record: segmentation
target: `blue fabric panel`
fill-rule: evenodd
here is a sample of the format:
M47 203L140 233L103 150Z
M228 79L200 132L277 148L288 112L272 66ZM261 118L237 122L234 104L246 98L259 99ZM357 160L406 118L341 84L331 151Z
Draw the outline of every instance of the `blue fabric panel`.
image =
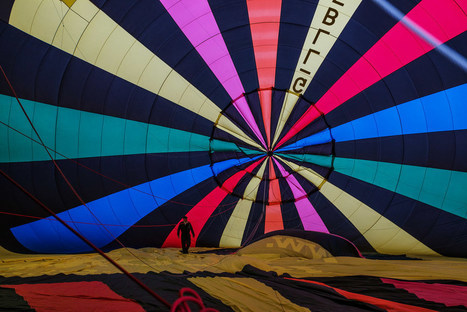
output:
M332 137L338 142L396 135L457 130L463 130L467 129L467 120L461 116L467 116L467 109L464 104L465 99L462 95L467 94L467 83L459 86L398 105L355 120L331 129ZM453 124L453 117L456 122Z
M326 115L326 120L331 127L335 127L370 114L438 92L458 86L465 83L466 77L464 70L452 62L436 49L435 49L420 57L359 93ZM465 42L467 38L467 32L455 37L444 44L450 47L462 55L467 55L467 46Z
M158 247L162 246L166 238L170 233L174 227L174 220L181 220L182 216L186 215L192 207L193 207L212 191L217 185L213 178L209 178L193 187L178 195L160 206L142 218L133 226L119 236L118 240L126 246L134 248L141 248L149 246ZM121 247L117 242L113 241L104 248L110 250ZM203 229L195 228L194 231L198 233ZM201 244L204 240L198 239ZM176 209L173 208L176 204Z
M142 184L87 203L87 206L80 206L58 214L64 221L69 222L79 232L99 247L105 246L143 217L170 199L212 176L212 172L220 172L233 166L251 160L251 159L231 160L213 165L211 172L211 166L204 166L177 173ZM11 230L18 241L27 248L35 252L56 253L67 253L91 251L89 247L66 228L53 219L49 218L12 228ZM103 227L99 224L108 224L112 226ZM143 193L152 190L149 194ZM44 236L48 239L43 240Z
M313 145L316 145L331 142L332 140L330 132L328 129L326 129L322 131L314 134L308 137L298 141L292 144L276 150L278 152L288 151L297 149Z

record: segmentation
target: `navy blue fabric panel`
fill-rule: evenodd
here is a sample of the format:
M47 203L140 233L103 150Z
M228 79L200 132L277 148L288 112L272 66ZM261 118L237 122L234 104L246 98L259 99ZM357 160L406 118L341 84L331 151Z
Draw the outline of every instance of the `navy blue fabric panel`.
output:
M367 89L361 92L324 116L325 120L330 126L332 128L344 123L354 120L367 115L396 105L396 103L391 89L389 89L385 79L376 83ZM412 89L410 85L405 84L398 87L398 92L401 93L406 92L406 94L413 93Z
M353 16L351 20L346 26L333 47L330 51L313 79L304 95L309 100L316 102L342 75L388 31L398 22L392 16L387 13L372 1L362 1ZM394 6L404 14L410 11L417 3L417 1L408 1L399 0L395 1L391 1Z
M443 54L439 53L439 49L435 49L435 50L429 53L428 55L436 68L439 76L444 85L444 90L452 86L456 86L465 83L467 80L467 73L459 68L459 65L455 63L450 59ZM465 32L444 43L444 47L445 46L451 49L461 55L466 56L467 54L467 47L465 43L467 39L467 33Z
M265 227L264 225L265 215L265 211L266 207L264 202L254 202L251 209L245 229L242 240L242 246L246 245L250 242L263 235L264 235L264 231ZM267 186L265 183L261 183L258 192L258 196L267 193Z
M259 203L267 203L268 199L269 182L268 181L269 174L268 173L268 168L266 165L266 171L264 172L262 181L260 183L256 196L256 202Z
M309 100L316 103L324 94L346 71L352 65L361 57L354 49L353 47L338 39L335 43L332 48L323 61L306 91L305 90L304 97Z
M109 74L106 72L94 67L90 71L88 76L84 80L84 84L82 89L78 98L80 101L81 105L79 109L85 111L92 111L96 113L103 114L104 112L104 107L108 98L107 95L112 83L113 79L109 79ZM144 110L140 116L147 116L147 112ZM128 119L132 119L131 116L126 115ZM72 80L77 80L74 76ZM155 95L149 94L153 97ZM147 106L143 107L147 109ZM95 83L98 81L100 83Z
M259 160L257 159L251 160L243 164L236 166L234 166L218 173L216 171L216 174L215 179L219 186L221 186L234 175L240 172L244 173L248 176L252 177L249 173L245 173L243 170L250 166L257 161ZM243 192L242 192L237 195L240 197L242 196ZM244 157L244 155L238 155L241 156L236 158ZM255 169L260 166L260 164L258 164Z
M282 213L284 213L284 206L283 208L281 204L289 202L294 202L294 197L291 189L285 178L283 177L275 165L274 166L274 167L277 179L279 186L280 194L278 194L280 197L280 201ZM277 204L277 199L273 197L273 198L269 200L269 204Z
M281 138L285 136L286 134L290 129L303 115L312 105L312 103L306 100L302 97L300 97L297 101L285 124L284 123L283 129L278 138L277 142L279 142ZM301 131L298 135L299 136L304 137L304 133L310 133L308 132L306 127L305 129ZM298 140L296 135L293 139L294 140L290 140L283 146L285 146Z
M34 99L39 102L57 105L61 88L62 78L67 69L69 63L73 56L64 53L57 49L51 47L46 50L47 51L38 69L35 88Z
M291 84L292 79L299 60L300 54L313 17L317 6L317 1L292 0L292 1L282 1L281 18L281 23L279 31L279 35L277 57L275 87L281 89L289 89Z
M467 256L467 250L461 247L467 243L467 220L460 217L428 205L371 184L341 174L333 171L329 179L330 182L367 205L403 229L408 233L434 250L446 256L459 256L463 257ZM456 250L456 254L452 253Z
M226 117L239 128L253 140L259 144L262 145L250 126L248 124L234 105L231 102L231 104L225 108L225 110L221 113ZM262 118L261 112L259 115L255 116L256 119L259 120ZM252 106L255 106L254 102ZM258 106L259 102L259 100L257 104Z
M193 152L191 153L171 153L170 157L166 154L156 154L117 156L101 158L85 158L79 160L80 165L70 160L58 160L58 164L70 182L86 203L139 184L181 171L209 164L209 155L204 152ZM0 168L8 174L25 188L42 201L56 213L81 205L80 201L73 194L60 175L55 171L52 162L45 162L0 164ZM20 190L14 191L9 188L1 188L0 193L3 202L10 203L3 208L11 212L29 215L44 216L37 204L31 204L31 202ZM104 177L91 171L87 168L100 172ZM12 227L20 224L9 222L9 226Z
M303 154L324 155L331 155L331 154L333 150L333 145L331 141L327 143L308 146L301 148L288 151L284 151L283 153L286 154L290 153L291 154Z
M312 135L320 132L329 127L322 116L320 116L320 117L316 119L307 126L284 144L280 147L286 147L290 144L296 143L296 142L308 137ZM290 129L292 122L289 121L287 121L282 132L282 135L278 136L280 140ZM298 115L295 117L300 118Z
M13 60L10 62L2 62L2 67L11 83L16 86L17 80L8 73L16 72L16 58L18 54L18 51L22 49L22 47L28 45L29 38L23 35L18 37L17 34L23 34L20 31L10 26L6 23L0 21L0 59L5 60ZM0 78L0 93L12 96L12 93L5 79L2 74Z
M425 96L463 84L467 81L467 75L465 71L435 49L420 57L376 83L347 101L339 107L332 111L326 115L326 121L333 127L387 108L397 105ZM449 41L447 45L462 55L467 55L467 46L464 44L467 39L467 33L463 33Z
M298 161L297 159L293 158L284 157L284 159L285 159L303 167L305 167L311 169L320 175L325 178L329 175L332 169L330 168L323 167L315 164L303 161ZM305 185L307 184L303 184L299 178L297 178L302 186L306 191ZM294 175L295 177L299 176L301 175L295 174Z
M234 210L234 209L240 198L236 196L228 194L224 199L214 211L207 221L204 227L199 230L199 234L197 242L197 246L219 246L220 240L228 221Z
M393 136L387 137L335 143L335 157L352 158L404 164L467 172L467 165L465 161L467 158L467 130L461 130L457 131L436 132L424 134L416 134L401 136Z
M16 215L2 214L0 218L0 245L10 251L22 253L30 253L30 250L29 250L19 243L17 241L10 230L10 226L18 225L34 221L37 219L25 217L22 215L26 215L43 218L50 216L46 212L39 208L33 200L28 197L2 175L0 175L0 182L2 186L0 193L2 196L2 201L0 207L2 212L12 213ZM6 171L3 167L2 171ZM4 194L8 194L8 196L4 196Z
M208 1L221 33L239 76L246 93L250 92L259 88L258 78L256 72L256 67L255 58L249 22L248 10L246 1L226 1L210 0Z
M1 47L0 55L1 59L15 59L14 64L7 64L3 65L7 75L20 98L42 102L53 105L139 121L153 123L158 122L162 125L209 136L212 131L213 123L165 99L110 74L70 55L29 36L10 26L2 24L0 40ZM11 91L2 79L0 92L11 96ZM157 108L157 116L152 116L151 112ZM180 120L189 120L181 123Z
M218 186L213 178L203 181L192 188L171 199L161 206L140 220L126 232L119 236L119 239L126 247L139 248L150 246L157 247L161 247L173 228L178 225L172 224L171 220L179 220L190 211L190 210L213 190ZM108 250L119 246L114 242L107 246ZM200 233L201 229L194 228L195 233ZM191 247L196 243L192 240Z
M318 187L313 184L308 180L298 173L290 171L288 171L292 173L292 174L298 182L299 184L308 195L314 192L318 191Z
M213 164L214 163L221 162L225 160L234 159L238 159L247 157L251 157L258 156L256 155L252 156L240 152L226 151L222 151L216 152L218 151L214 151L210 153L210 156ZM262 153L258 152L258 155Z
M220 83L199 54L186 37L164 7L159 1L145 0L135 3L124 0L109 0L100 8L121 26L133 36L191 83L204 94L207 96L222 109L229 103L230 98L225 89L219 87Z
M285 229L293 229L304 230L304 228L300 217L297 210L294 201L289 201L291 202L287 202L281 203L281 208L283 221L283 225Z
M17 96L21 98L25 95L35 95L36 85L39 69L46 70L46 69L42 63L46 55L49 48L47 45L38 40L30 39L24 41L24 44L20 47L11 45L8 43L2 44L2 50L5 49L16 48L14 53L15 53L13 72L6 72L6 74L16 92ZM18 40L22 41L21 38Z
M278 90L274 90L272 91L271 106L271 137L274 138L277 126L280 118L281 118L280 114L282 109L282 107L286 94L285 92Z
M325 224L330 233L343 237L351 241L358 246L359 251L374 252L374 249L363 236L345 216L323 195L319 192L315 192L309 195L309 199L315 209Z
M13 5L15 0L4 0L0 1L0 21L7 23L8 23L11 11Z
M378 4L373 1L362 1L353 16L350 22L344 30L340 37L343 40L357 49L359 54L364 54L387 32L398 22L388 13L383 10ZM405 15L417 5L421 0L390 0L390 5L394 6L400 12Z
M246 95L246 98L253 116L255 119L255 123L257 124L260 131L264 140L267 141L267 139L263 118L260 100L260 96L258 92L253 92Z

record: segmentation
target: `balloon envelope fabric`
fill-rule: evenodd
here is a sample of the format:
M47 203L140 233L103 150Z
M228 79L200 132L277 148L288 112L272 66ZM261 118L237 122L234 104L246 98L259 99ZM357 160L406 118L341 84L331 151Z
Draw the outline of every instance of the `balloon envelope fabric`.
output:
M0 169L98 247L178 247L177 224L185 214L195 229L194 246L239 247L271 231L290 229L323 232L346 238L363 251L396 254L467 256L467 71L467 0L376 1L302 0L245 1L169 0L7 0L0 4L0 64L5 74L0 81ZM89 248L2 175L0 191L1 200L0 245L19 252L58 253L90 252ZM65 175L79 197L68 186L60 172Z

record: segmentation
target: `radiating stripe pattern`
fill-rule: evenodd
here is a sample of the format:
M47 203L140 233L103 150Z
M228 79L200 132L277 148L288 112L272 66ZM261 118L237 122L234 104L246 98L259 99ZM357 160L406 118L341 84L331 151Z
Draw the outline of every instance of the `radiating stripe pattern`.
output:
M2 76L0 86L0 167L65 221L99 247L112 249L120 244L133 247L180 247L177 224L186 215L195 229L192 246L240 247L267 233L278 230L296 229L337 234L355 243L363 251L396 254L467 256L467 163L467 76L462 66L438 49L448 47L462 57L467 56L467 1L459 0L386 1L404 16L401 21L372 1L349 0L289 1L142 0L131 2L120 0L14 0L3 6L0 13L0 63L18 98ZM2 218L0 245L19 252L70 253L91 251L81 241L6 180L1 180ZM50 158L54 160L81 197L74 196ZM435 40L428 42L407 24L414 24Z

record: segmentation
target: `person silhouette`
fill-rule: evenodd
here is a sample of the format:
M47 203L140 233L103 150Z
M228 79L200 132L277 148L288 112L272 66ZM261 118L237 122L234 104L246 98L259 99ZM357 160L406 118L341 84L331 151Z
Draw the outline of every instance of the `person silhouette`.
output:
M191 242L191 240L190 231L193 237L195 236L193 228L191 224L188 220L187 216L184 216L178 227L177 234L179 238L181 233L181 236L182 252L187 255Z

